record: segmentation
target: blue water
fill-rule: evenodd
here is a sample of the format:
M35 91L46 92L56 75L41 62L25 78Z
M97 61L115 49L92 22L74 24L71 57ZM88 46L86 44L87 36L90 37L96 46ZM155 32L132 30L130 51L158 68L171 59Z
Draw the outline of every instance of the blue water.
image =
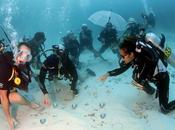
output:
M138 22L142 22L141 21L140 13L145 11L145 6L143 1L145 1L148 9L152 8L156 16L156 29L158 29L169 32L174 33L175 25L175 11L174 6L175 2L172 0L153 0L155 1L147 0L0 0L0 24L6 26L6 29L11 36L14 31L17 33L14 37L18 37L16 38L19 39L25 35L33 37L34 33L38 31L42 31L46 33L47 41L47 45L60 42L60 38L65 34L67 30L71 30L78 34L82 23L87 23L93 29L95 37L101 28L91 23L87 20L90 15L95 12L101 10L111 10L119 14L127 20L130 17L134 17ZM7 27L8 24L11 27ZM3 37L3 33L0 36Z

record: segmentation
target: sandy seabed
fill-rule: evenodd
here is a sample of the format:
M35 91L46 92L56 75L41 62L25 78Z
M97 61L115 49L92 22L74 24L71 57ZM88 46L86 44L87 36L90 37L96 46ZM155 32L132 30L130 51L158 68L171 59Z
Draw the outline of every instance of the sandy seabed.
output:
M132 78L131 80L132 71L131 69L123 74L116 77L112 77L108 78L105 82L101 82L96 79L107 71L118 67L117 62L117 57L109 50L103 54L104 58L109 60L106 62L98 58L94 58L90 52L86 51L81 55L80 60L83 64L83 68L80 72L81 82L78 86L79 91L79 95L73 98L69 88L62 83L58 84L57 88L57 95L58 107L47 107L42 111L36 111L29 108L25 106L13 106L16 111L16 117L19 122L17 126L16 130L175 130L175 112L171 112L171 113L167 115L161 114L159 108L158 101L154 96L146 95L143 91L139 90L131 84ZM30 85L30 89L29 93L23 93L26 97L39 103L42 105L42 98L43 96L37 85L37 83L33 81ZM170 100L175 99L175 72L174 68L169 67L168 69L170 73ZM4 114L0 106L0 130L9 130ZM96 72L96 77L85 74L85 68L89 68Z

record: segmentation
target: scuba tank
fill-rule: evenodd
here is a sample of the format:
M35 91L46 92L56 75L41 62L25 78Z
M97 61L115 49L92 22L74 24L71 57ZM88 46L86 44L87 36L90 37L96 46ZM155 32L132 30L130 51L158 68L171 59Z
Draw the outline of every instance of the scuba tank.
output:
M59 63L58 68L61 68L62 64L62 59L65 51L65 47L61 44L56 44L58 45L52 45L52 48L46 50L39 54L41 55L38 56L42 57L43 55L43 61L45 64L46 59L51 66L52 66L53 62L52 64L53 59L50 61L47 60L51 60L50 59L50 56L55 55L57 55L57 58L55 59L56 61L58 57L59 59L60 65ZM54 78L56 78L60 80L64 78L60 75L55 75L55 72L53 72L49 71L49 73L46 77L46 79L51 80ZM57 73L60 74L60 73L61 72Z
M157 48L159 49L157 50L161 51L159 52L163 54L163 58L173 67L175 68L175 55L172 51L170 47L166 46L165 42L165 38L163 34L162 35L162 39L161 39L156 35L153 33L147 33L145 37L145 41L150 43Z

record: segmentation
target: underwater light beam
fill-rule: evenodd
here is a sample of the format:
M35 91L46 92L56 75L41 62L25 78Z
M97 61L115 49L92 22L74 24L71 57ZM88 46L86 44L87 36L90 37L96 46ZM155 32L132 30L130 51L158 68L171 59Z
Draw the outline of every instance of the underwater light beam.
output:
M142 0L142 1L144 8L146 14L149 14L149 12L147 0Z

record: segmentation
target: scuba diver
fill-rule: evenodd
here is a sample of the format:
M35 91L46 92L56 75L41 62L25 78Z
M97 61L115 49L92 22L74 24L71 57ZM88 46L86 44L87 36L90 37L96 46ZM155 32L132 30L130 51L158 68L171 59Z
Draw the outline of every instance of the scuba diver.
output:
M36 69L40 69L41 65L42 65L39 55L43 50L44 52L45 45L44 47L44 43L46 40L44 32L36 32L33 38L30 40L28 42L30 46L32 51L31 54L32 52L32 57L33 57L31 61L31 63L32 67Z
M142 42L142 43L150 45L159 55L161 59L167 68L167 61L165 59L164 53L162 51L161 52L159 48L163 48L165 47L165 37L162 33L160 38L156 34L152 33L145 33L145 30L143 29L141 29L140 33L137 37L125 37L125 39L131 39L136 38L138 42L139 41ZM138 71L136 67L133 72L132 79L133 77L133 85L138 86L136 87L140 88L148 94L150 95L154 94L155 90L152 86L151 87L147 81L143 82L140 82L137 77L137 75ZM119 59L119 63L120 67L111 71L109 71L101 77L102 80L106 80L108 76L115 76L119 75L123 73L131 67L132 65L131 63L125 64L125 63L122 58ZM157 47L158 45L159 47L158 49Z
M88 28L87 24L82 24L81 30L79 35L80 47L80 54L85 48L91 51L94 55L96 57L99 55L97 51L98 50L95 50L93 46L93 42L92 31Z
M148 44L146 44L140 41L137 41L137 39L124 39L122 43L120 44L119 49L120 54L123 60L126 65L131 64L136 72L137 70L136 75L137 81L139 81L139 83L143 83L143 86L140 87L146 87L144 86L146 82L150 82L154 83L157 88L157 91L156 91L159 98L159 102L160 108L162 113L166 114L175 109L175 100L169 103L169 94L168 96L169 90L169 75L167 69L167 64L164 63L164 62L158 53L158 51L154 50L157 48L154 48ZM109 73L108 73L99 78L101 79L99 80L104 80L111 74Z
M111 47L113 53L117 53L118 42L117 35L117 31L115 27L114 29L114 27L110 21L110 18L105 27L98 36L98 40L102 43L102 46L99 51L100 54L104 53L105 50L109 47Z
M44 95L44 104L48 105L50 104L50 100L49 97L48 92L45 85L45 80L47 79L50 81L61 80L64 78L68 79L70 82L71 90L72 90L74 95L77 95L78 93L77 86L76 86L78 78L78 75L74 64L70 59L66 51L65 50L64 46L60 44L56 45L51 46L53 47L52 52L53 50L53 54L52 54L45 59L42 66L40 70L39 79L40 85L39 85ZM56 102L52 105L57 105ZM51 86L49 87L53 87L55 86Z
M12 117L10 110L10 104L13 103L22 105L26 105L30 107L30 108L37 109L40 107L38 104L31 102L26 99L18 93L17 88L26 91L28 91L28 85L31 81L31 77L30 75L31 73L29 63L32 58L30 45L26 44L28 43L22 42L18 44L17 51L14 53L10 51L6 51L6 52L0 54L0 104L2 105L2 109L3 109L9 125L11 130L14 130L15 124L15 117Z
M142 19L143 17L145 28L151 28L149 27L154 28L155 26L155 16L153 12L148 13L150 14L142 13L141 15Z
M29 42L32 38L29 36L24 35L22 39L23 42Z
M151 86L150 85L147 81L143 82L139 82L141 81L137 78L138 71L136 67L133 72L132 79L134 80L132 81L133 85L134 85L148 94L151 95L155 93L155 89ZM124 59L120 59L120 64L119 62L120 67L113 70L109 71L105 74L99 78L99 79L103 81L104 80L106 80L110 75L110 77L113 76L117 76L123 73L131 67L132 67L132 63L127 63L127 64L122 60Z
M75 35L72 31L68 31L66 36L63 37L64 47L65 45L65 50L68 54L70 58L74 63L76 66L77 68L79 64L80 47L80 45Z
M141 26L139 23L138 24L134 18L130 17L128 20L128 23L126 29L123 34L122 36L123 38L128 37L137 37L139 34L140 36Z

